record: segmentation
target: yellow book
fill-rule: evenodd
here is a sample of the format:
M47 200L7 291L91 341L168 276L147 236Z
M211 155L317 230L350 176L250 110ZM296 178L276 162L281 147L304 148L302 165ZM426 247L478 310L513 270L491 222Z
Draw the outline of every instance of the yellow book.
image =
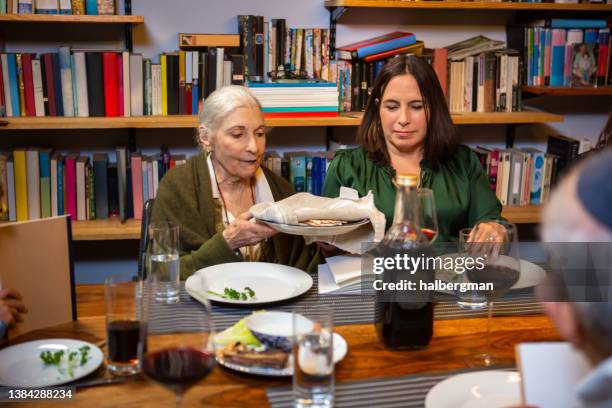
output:
M28 221L28 202L27 181L26 158L26 151L22 149L17 149L13 152L15 187L16 215L17 221Z
M167 68L166 55L162 54L160 57L161 67L161 93L162 111L162 115L166 116L168 115L167 94Z
M18 83L20 102L20 116L27 116L25 102L25 88L24 84L23 71L21 54L16 54L17 71L18 77Z

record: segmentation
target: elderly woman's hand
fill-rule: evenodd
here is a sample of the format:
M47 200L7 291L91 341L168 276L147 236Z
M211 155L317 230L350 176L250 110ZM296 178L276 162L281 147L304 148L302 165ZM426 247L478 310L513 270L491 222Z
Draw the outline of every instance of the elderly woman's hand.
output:
M263 240L275 235L279 232L266 225L250 222L253 216L249 211L237 216L235 220L226 227L222 234L230 247L235 250L244 246L253 245L258 243Z
M486 253L497 256L499 254L500 246L506 239L506 230L504 226L494 221L487 222L480 222L472 229L467 242L471 244L468 248L470 252L479 253Z
M22 313L27 313L27 309L22 301L22 297L17 291L9 289L0 289L0 320L10 327L19 322L23 321Z

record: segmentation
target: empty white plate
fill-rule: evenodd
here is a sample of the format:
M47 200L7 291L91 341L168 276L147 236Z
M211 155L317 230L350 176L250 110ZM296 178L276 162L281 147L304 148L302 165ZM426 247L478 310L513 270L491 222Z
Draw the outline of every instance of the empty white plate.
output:
M302 270L284 265L278 264L258 262L237 262L220 264L198 270L186 280L185 287L190 295L200 301L211 300L228 304L255 305L282 301L296 297L308 291L313 286L313 280L311 276ZM228 299L207 292L207 290L222 295L227 287L243 293L247 286L255 292L254 297L246 300Z
M520 392L520 377L518 372L486 370L455 375L440 382L431 389L425 398L425 408L497 408L520 405L521 401Z
M27 342L8 347L0 351L0 384L7 386L20 387L47 387L67 383L88 375L98 368L104 359L102 351L96 346L90 343L78 340L68 339L47 339ZM75 364L72 377L66 369L67 354L71 352L77 352L81 346L89 346L88 359L84 365ZM42 351L48 351L55 352L60 350L64 350L64 357L59 368L54 365L46 365L40 357Z

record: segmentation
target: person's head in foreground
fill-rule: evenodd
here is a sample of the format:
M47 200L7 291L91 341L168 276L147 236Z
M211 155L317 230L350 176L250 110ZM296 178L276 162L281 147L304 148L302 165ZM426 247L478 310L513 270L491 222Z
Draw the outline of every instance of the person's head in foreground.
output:
M558 270L554 284L548 285L548 290L558 292L551 295L540 290L540 296L550 300L558 299L569 301L544 302L543 306L561 336L583 352L595 368L579 386L578 395L587 406L612 406L612 302L605 298L595 302L581 302L577 299L585 300L584 293L580 287L571 284L575 276L567 276L572 270ZM612 183L610 179L612 172L612 150L608 149L580 164L570 172L553 193L549 202L545 209L542 230L542 240L549 243L570 242L576 243L576 248L587 248L577 243L594 242L603 243L612 242ZM580 273L575 268L572 273ZM584 274L590 273L585 269Z

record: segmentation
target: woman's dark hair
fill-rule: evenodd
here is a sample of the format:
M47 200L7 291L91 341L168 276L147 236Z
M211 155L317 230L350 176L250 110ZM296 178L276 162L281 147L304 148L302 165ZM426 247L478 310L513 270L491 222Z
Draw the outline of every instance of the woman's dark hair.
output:
M363 119L358 131L357 141L366 151L369 159L382 166L390 164L390 159L381 124L379 109L385 89L392 78L401 75L410 74L415 78L422 96L427 120L427 131L424 143L423 158L435 164L447 161L455 152L457 145L457 138L444 95L436 75L434 71L428 63L417 57L413 56L402 55L393 59L386 64L377 77L367 103Z

